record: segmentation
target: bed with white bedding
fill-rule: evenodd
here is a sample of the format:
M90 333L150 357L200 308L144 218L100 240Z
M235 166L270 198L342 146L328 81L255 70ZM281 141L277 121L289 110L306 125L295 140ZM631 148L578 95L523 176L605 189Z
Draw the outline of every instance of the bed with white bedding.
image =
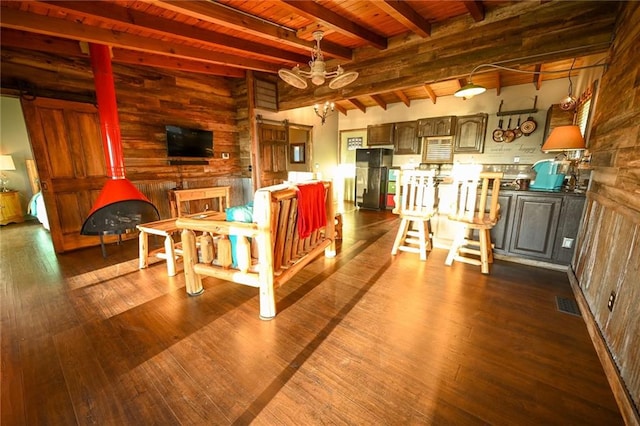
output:
M50 231L48 218L42 194L42 192L37 192L39 193L34 194L29 203L28 208L28 214L35 216L38 220L45 228Z

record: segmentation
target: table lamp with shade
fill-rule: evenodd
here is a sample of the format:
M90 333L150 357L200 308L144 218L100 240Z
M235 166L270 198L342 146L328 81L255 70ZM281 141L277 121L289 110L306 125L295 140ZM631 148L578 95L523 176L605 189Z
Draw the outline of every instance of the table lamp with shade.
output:
M573 125L569 125L567 126L561 126L555 127L543 145L541 149L544 152L554 152L558 151L579 153L577 152L585 149L585 142L580 130L579 126Z
M586 148L584 139L580 130L579 126L573 125L555 127L540 149L544 152L562 152L567 159L560 164L556 161L552 160L543 160L534 165L537 175L535 184L545 187L549 184L548 180L556 180L550 185L556 187L564 180L564 175L567 174L571 177L568 185L569 189L574 189L576 185L576 165L580 158L580 152ZM543 184L540 180L545 179Z
M11 155L0 155L0 172L1 192L7 192L10 190L6 187L9 181L4 172L5 171L12 171L16 170L13 160Z

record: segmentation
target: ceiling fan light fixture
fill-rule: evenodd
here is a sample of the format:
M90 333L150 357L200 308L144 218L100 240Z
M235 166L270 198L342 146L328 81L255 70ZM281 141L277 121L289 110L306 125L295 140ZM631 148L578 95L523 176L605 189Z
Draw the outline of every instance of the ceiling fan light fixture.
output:
M470 82L464 86L454 93L455 97L463 98L467 98L467 99L485 92L486 88L482 86Z
M329 82L329 87L332 89L338 89L346 86L354 81L358 78L359 74L358 72L352 71L348 72L344 72L342 68L338 65L338 75Z
M332 79L329 84L330 89L335 89L343 87L351 83L356 80L358 76L357 72L345 72L339 65L335 71L327 72L326 67L320 45L320 41L323 37L323 31L314 31L313 36L316 41L316 45L313 50L311 60L309 63L310 71L302 71L298 65L292 69L279 69L278 74L283 81L299 89L305 89L307 85L306 79L310 79L313 84L319 86L323 84L328 79Z
M299 65L290 70L288 69L279 69L278 74L282 80L294 87L301 89L305 89L307 86L307 82L300 74Z

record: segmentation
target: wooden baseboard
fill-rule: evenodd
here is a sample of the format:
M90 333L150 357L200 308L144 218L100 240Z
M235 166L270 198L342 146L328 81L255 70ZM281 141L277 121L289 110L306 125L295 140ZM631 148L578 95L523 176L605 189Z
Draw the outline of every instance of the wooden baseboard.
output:
M625 386L618 369L608 348L604 338L590 310L586 299L581 289L577 278L572 268L569 267L567 273L574 295L579 307L591 338L621 412L626 425L631 426L640 426L640 414L636 408L630 394Z
M548 262L530 259L504 255L498 253L494 253L494 258L499 260L503 260L516 263L548 269L554 270L558 271L563 272L567 270L567 265L556 264Z

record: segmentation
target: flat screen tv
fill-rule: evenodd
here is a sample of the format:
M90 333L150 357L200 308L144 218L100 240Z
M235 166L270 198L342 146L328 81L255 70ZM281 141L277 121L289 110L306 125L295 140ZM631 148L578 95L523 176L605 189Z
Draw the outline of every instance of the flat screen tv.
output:
M209 158L213 157L213 131L181 127L170 125L166 125L166 132L168 157L186 157Z

